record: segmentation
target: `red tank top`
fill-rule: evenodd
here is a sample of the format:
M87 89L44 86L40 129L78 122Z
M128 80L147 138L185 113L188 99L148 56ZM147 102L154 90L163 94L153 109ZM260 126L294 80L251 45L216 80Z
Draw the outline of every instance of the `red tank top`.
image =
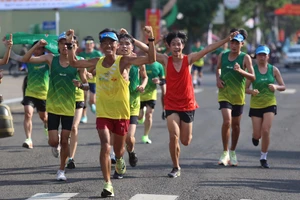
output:
M188 56L184 55L181 68L179 72L176 71L173 64L173 60L172 56L168 57L168 62L166 72L166 94L164 98L165 110L186 111L190 111L194 110L198 107L197 103L195 99L194 90L192 82L192 78L191 74L189 70Z

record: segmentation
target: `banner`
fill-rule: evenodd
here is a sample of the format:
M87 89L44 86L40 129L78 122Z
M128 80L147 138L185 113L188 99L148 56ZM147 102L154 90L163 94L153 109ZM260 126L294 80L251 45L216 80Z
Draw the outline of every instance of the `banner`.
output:
M23 32L17 32L12 34L13 38L13 43L14 45L27 44L31 45L36 41L43 39L47 41L48 44L44 47L53 53L54 54L58 54L58 44L57 39L58 41L58 36L54 35L42 34L31 34ZM6 36L6 40L8 40L10 34L7 34Z
M43 9L59 9L76 8L80 8L101 7L110 7L111 5L111 0L0 0L0 10L22 10Z
M155 39L158 40L160 37L160 25L161 15L161 11L158 9L146 9L146 17L145 24L146 26L150 26L152 27Z

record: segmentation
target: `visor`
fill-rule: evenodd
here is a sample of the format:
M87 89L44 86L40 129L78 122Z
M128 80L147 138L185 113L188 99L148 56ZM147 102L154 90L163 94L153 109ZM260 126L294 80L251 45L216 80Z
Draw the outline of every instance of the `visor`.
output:
M99 35L99 37L100 42L105 38L109 38L115 41L118 41L118 37L117 36L114 32L105 32Z
M244 36L240 34L238 34L231 40L237 40L238 42L242 42L244 40Z
M256 49L255 54L258 54L263 53L268 55L270 53L270 49L266 46L260 46Z

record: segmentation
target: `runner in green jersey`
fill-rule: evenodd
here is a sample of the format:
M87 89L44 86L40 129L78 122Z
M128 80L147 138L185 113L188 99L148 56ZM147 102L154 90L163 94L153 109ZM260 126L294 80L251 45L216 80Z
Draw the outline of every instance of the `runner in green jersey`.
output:
M47 122L48 118L46 110L46 101L49 84L49 66L45 63L41 63L37 64L27 63L27 68L28 70L26 87L24 97L22 101L24 108L24 129L26 138L22 146L26 148L33 149L32 136L32 120L34 109L35 107L37 110L40 118L44 124L44 132L48 138L48 127ZM45 54L45 47L39 47L34 50L33 56L40 56ZM16 54L12 51L11 54L11 58L20 62L24 58ZM31 46L33 47L39 41L37 41Z
M200 59L193 63L192 67L193 81L193 85L195 88L198 84L199 87L201 84L201 80L203 76L202 67L203 69L204 63L204 57L200 58ZM199 40L198 39L193 47L192 45L192 52L198 52L204 49L203 45L202 47L201 45L201 41Z
M244 30L239 30L239 34L234 37L230 42L230 51L224 52L219 55L216 73L216 77L217 87L219 88L218 99L219 104L223 119L222 130L222 134L223 152L219 160L218 164L226 166L230 161L230 165L234 166L238 165L237 159L235 151L237 144L240 132L240 123L241 117L243 110L243 106L245 103L245 82L247 78L251 81L255 81L255 77L250 56L240 51L247 36L247 32ZM228 146L230 135L230 129L232 126L232 132L230 152ZM233 29L232 32L234 32L238 29Z
M253 131L252 141L254 146L258 146L259 142L259 139L262 139L261 149L260 164L262 168L269 168L267 161L267 157L270 140L270 131L274 117L277 113L277 106L275 94L275 90L281 91L285 91L285 85L279 70L274 66L268 63L270 50L267 46L259 46L255 52L255 58L257 59L257 63L254 67L255 77L256 75L256 80L252 82L252 89L250 89L251 81L247 80L246 83L246 93L251 95L249 116L252 119ZM276 86L275 79L278 84Z
M166 89L165 80L165 73L164 68L159 62L155 62L151 64L146 64L146 70L148 78L148 82L145 89L145 92L140 95L141 103L139 117L139 122L140 124L144 123L144 134L142 137L142 142L146 144L150 144L153 142L149 139L149 135L152 125L152 120L154 109L156 104L157 96L157 85L160 85L161 90L161 94L162 108L164 108L163 97L165 93Z
M58 46L60 55L54 56L53 54L49 54L36 57L32 57L33 52L37 48L45 46L48 43L44 40L41 40L28 51L23 57L22 62L37 63L48 63L50 71L49 88L47 98L46 110L48 113L48 130L49 138L48 142L52 149L53 156L58 156L58 149L61 145L60 162L60 167L57 173L56 179L65 181L67 179L64 172L67 157L69 156L69 150L68 141L72 126L75 109L75 88L72 81L75 79L78 71L77 68L74 68L69 65L67 45L66 44L66 34L64 33L60 34L58 40ZM80 70L80 76L85 76L84 70ZM61 122L61 134L58 133L58 129ZM84 89L88 89L88 83L84 83L86 88Z
M90 89L89 93L89 95L87 91L84 92L85 104L84 110L83 111L83 115L81 119L81 123L87 123L87 117L86 108L87 96L89 96L89 104L92 112L95 114L96 108L95 104L96 100L96 96L95 93L96 89L95 85L96 81L96 77L94 75L94 78L89 80L88 79ZM88 36L86 37L85 38L85 49L84 51L79 53L78 56L85 58L83 59L88 59L100 57L102 56L102 53L99 51L95 50L95 46L94 39L92 36Z
M145 68L145 65L138 66L132 65L130 69L129 76L130 85L129 83L130 99L130 122L127 136L126 137L126 149L128 153L129 157L129 162L132 167L135 167L138 161L137 155L134 150L135 142L135 138L136 126L138 123L138 118L140 107L140 93L143 93L147 83L148 79ZM121 33L119 36L119 43L120 45L117 52L120 55L124 55L137 56L133 52L133 40L132 36L126 33ZM121 176L115 172L114 178L118 178Z

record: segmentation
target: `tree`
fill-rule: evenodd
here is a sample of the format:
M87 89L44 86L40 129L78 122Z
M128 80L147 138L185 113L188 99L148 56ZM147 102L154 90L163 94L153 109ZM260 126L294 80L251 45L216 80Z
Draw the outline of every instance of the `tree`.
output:
M216 12L218 8L217 4L223 1L221 0L188 0L190 1L184 0L178 0L177 3L178 7L178 11L183 14L183 19L176 21L173 26L170 27L171 30L184 30L187 32L188 36L190 42L197 38L201 38L203 33L207 32L209 24L213 19ZM139 0L134 2L131 12L133 16L134 16L139 20L145 21L145 9L150 8L151 6L151 1L147 0ZM167 0L160 0L158 5L160 9L167 3Z

